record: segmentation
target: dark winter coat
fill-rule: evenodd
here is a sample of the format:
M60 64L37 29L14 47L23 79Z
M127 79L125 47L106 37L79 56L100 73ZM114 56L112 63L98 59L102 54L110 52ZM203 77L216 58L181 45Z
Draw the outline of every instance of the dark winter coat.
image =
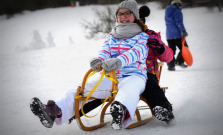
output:
M172 39L182 38L181 37L181 33L182 31L186 31L183 23L183 15L181 9L175 6L175 5L172 5L168 6L165 12L165 16L166 30L166 36L167 40Z

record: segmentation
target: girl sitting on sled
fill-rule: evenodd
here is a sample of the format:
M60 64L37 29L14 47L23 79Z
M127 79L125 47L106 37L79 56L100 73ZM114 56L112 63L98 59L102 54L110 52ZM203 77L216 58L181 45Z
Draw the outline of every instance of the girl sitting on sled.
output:
M92 69L99 71L103 68L107 71L116 70L117 78L119 82L119 90L116 96L114 101L111 105L110 110L113 118L111 126L114 129L120 129L128 127L131 123L134 117L135 112L137 105L139 101L140 94L144 91L146 83L147 77L146 64L146 60L148 53L148 47L146 44L149 37L144 31L144 27L143 23L139 20L139 13L138 6L136 1L124 1L118 5L116 12L116 17L117 21L113 30L107 36L102 48L99 52L98 56L90 61L90 65ZM74 114L74 107L75 103L74 98L76 94L76 88L81 85L78 83L74 89L66 92L61 98L56 101L49 100L46 106L37 98L33 98L30 106L33 113L40 118L41 123L48 128L52 127L54 122L57 124L61 124L69 120ZM108 78L103 78L102 83L95 89L107 89L107 91L98 92L92 94L93 97L100 98L104 99L110 95L111 82ZM86 89L90 89L99 81L100 77L99 76L95 76L89 79L85 86Z

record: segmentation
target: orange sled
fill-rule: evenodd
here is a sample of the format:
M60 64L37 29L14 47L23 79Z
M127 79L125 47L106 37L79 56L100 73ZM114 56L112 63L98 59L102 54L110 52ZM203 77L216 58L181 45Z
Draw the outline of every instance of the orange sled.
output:
M105 113L108 108L113 101L118 91L118 83L116 79L116 74L114 70L113 70L109 73L110 77L111 82L112 80L111 94L108 98L104 99L101 99L102 102L104 102L101 109L100 120L101 121L97 124L93 126L88 126L88 124L84 124L81 119L79 109L82 108L86 100L92 100L97 98L91 97L84 97L85 85L87 81L87 78L93 74L93 70L91 68L85 75L82 82L82 86L79 86L77 89L75 100L75 108L74 108L76 120L80 128L85 131L90 131L98 129L104 127L109 122L105 122L104 120L106 113ZM148 103L146 101L141 95L139 99L145 102L147 106L138 106L136 110L135 115L137 119L135 123L134 121L129 127L126 127L129 129L137 127L145 124L156 118L154 116L150 114L151 116L151 117L143 119L142 118L139 110L143 109L149 109ZM158 63L158 71L157 76L159 80L161 75L162 67L165 64L163 63ZM92 118L92 116L89 117L82 112L86 117ZM168 89L167 87L164 87L163 90ZM82 106L80 103L82 103L83 102ZM92 91L94 89L93 87Z
M191 53L188 47L186 46L185 45L185 38L182 38L182 42L181 40L182 44L182 56L184 60L187 64L188 66L192 66L193 62L193 58Z

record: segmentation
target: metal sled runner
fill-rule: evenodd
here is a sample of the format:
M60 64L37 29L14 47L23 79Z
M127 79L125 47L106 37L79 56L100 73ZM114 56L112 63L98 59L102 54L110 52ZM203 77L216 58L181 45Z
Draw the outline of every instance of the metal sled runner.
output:
M83 109L83 104L81 108L80 106L80 102L84 104L86 101L91 100L97 99L98 98L90 97L92 91L93 94L93 91L94 87L87 97L84 97L85 84L86 84L88 77L89 77L94 74L93 70L91 68L85 75L82 82L82 85L77 88L77 90L75 100L75 108L74 108L76 120L82 130L87 131L89 131L96 130L96 129L104 127L108 122L107 123L104 121L105 113L107 109L111 104L115 98L116 94L118 91L118 83L116 79L116 74L114 70L112 70L109 74L109 78L112 82L111 90L111 94L108 98L104 99L100 99L103 103L101 112L100 117L100 122L97 124L93 126L88 126L84 125L80 117L80 108ZM127 127L129 129L137 127L145 124L156 118L152 115L151 117L144 119L141 118L140 112L139 110L143 107L138 107L136 110L135 114L137 119L137 121L131 124L131 125ZM158 63L158 69L157 76L159 82L161 74L163 64L165 63ZM149 108L149 107L145 99L141 96L140 95L140 100L144 101L147 105L148 110ZM108 77L105 73L105 71L103 70L101 79L104 76ZM163 89L163 90L167 89L167 87L161 89ZM83 111L82 109L82 113L86 116ZM100 80L98 84L95 85L99 85L100 82Z

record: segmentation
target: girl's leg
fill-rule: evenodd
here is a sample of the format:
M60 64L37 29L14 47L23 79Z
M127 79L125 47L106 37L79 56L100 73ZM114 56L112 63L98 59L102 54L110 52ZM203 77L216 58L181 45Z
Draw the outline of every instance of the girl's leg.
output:
M185 62L183 57L182 54L182 44L181 39L177 39L177 45L180 50L180 51L177 56L176 61L176 63L174 64L181 66L182 68L186 68L189 67L185 64L183 63ZM188 46L186 40L185 42L185 46L189 47Z
M154 75L150 73L147 74L148 78L146 85L145 90L142 94L143 98L145 98L148 104L151 108L153 108L157 105L162 102L168 102L167 97L166 99L165 94L160 87L158 83L157 77Z
M76 88L77 90L78 86L81 86L81 84L74 86L74 89L68 90L60 99L56 101L56 105L61 109L62 113L62 117L55 120L56 124L60 124L59 125L67 121L74 116L75 112L74 111L75 100L74 99L76 95ZM104 77L102 81L95 91L92 95L92 97L101 98L101 99L105 98L110 95L109 89L110 91L111 87L111 81ZM94 86L96 85L100 78L101 77L97 75L92 77L90 77L85 86L85 94L83 95L87 96ZM98 90L108 90L106 91L95 92ZM81 105L80 106L81 108Z
M141 78L137 76L129 76L124 78L119 81L119 89L117 94L115 98L115 102L116 101L122 104L127 110L130 116L130 117L124 120L123 124L124 128L128 127L131 123L134 117L135 111L137 107L139 101L140 95L144 90L145 86L145 81Z
M167 40L168 44L168 45L173 51L174 55L173 56L173 60L171 62L167 63L168 67L169 68L167 69L172 71L173 70L174 72L175 68L175 60L176 46L176 42L175 44L174 39L170 40Z
M83 110L85 114L86 114L91 111L93 110L102 104L102 103L101 99L94 99L96 100L92 100L91 102L88 102L84 105ZM73 117L69 119L69 125L75 118L75 114ZM80 109L79 111L80 117L84 116L83 115L82 111Z
M165 95L165 94L160 87L158 83L158 81L155 75L151 74L147 74L148 78L146 85L146 86L145 90L142 95L146 100L152 111L154 116L156 116L156 118L160 120L165 121L168 123L170 121L174 118L174 116L172 112L172 106L169 102Z

